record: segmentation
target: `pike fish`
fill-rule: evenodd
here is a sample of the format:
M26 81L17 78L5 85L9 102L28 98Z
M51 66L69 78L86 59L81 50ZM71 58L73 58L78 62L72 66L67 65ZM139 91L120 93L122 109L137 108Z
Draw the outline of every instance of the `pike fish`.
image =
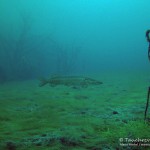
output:
M41 87L47 84L48 84L53 87L57 86L58 85L73 86L88 87L90 85L98 85L103 84L102 82L88 77L74 76L55 76L57 77L52 77L48 79L43 79L45 78L40 79L41 81L39 85Z

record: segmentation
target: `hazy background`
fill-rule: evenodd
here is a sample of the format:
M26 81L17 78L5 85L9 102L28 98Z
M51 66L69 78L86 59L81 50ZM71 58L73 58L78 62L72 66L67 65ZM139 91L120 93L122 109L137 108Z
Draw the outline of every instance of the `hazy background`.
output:
M0 81L33 78L41 76L47 76L53 74L61 74L65 75L70 74L77 74L96 73L116 71L144 71L150 69L150 65L147 56L147 52L148 44L145 37L145 33L147 29L150 29L150 0L0 0Z

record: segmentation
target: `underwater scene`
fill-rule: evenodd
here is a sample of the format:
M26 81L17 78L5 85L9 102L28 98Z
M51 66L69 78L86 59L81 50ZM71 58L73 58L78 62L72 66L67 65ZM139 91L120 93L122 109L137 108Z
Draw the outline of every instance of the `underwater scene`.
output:
M0 150L150 150L150 112L149 108L150 90L150 0L0 0Z

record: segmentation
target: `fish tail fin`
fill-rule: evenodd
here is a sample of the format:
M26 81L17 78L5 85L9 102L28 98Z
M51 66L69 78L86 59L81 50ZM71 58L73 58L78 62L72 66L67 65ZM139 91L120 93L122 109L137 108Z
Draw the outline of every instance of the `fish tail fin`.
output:
M45 78L41 78L39 79L40 81L39 86L41 87L47 84L48 82Z

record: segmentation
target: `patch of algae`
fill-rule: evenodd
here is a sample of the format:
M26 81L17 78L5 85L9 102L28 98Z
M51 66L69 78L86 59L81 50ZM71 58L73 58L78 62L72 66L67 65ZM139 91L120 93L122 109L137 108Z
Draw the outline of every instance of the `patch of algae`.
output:
M149 123L145 124L143 120L144 105L144 87L142 90L141 86L147 86L145 85L138 85L139 89L135 86L136 82L128 84L123 84L127 81L120 82L116 82L116 79L108 80L106 76L103 80L104 84L97 87L93 86L83 89L74 88L62 86L52 87L46 86L42 88L39 88L36 81L32 81L17 83L9 83L0 87L0 140L0 148L3 149L30 150L67 150L106 149L124 149L120 145L119 138L130 138L134 139L139 138L148 138L150 132Z

